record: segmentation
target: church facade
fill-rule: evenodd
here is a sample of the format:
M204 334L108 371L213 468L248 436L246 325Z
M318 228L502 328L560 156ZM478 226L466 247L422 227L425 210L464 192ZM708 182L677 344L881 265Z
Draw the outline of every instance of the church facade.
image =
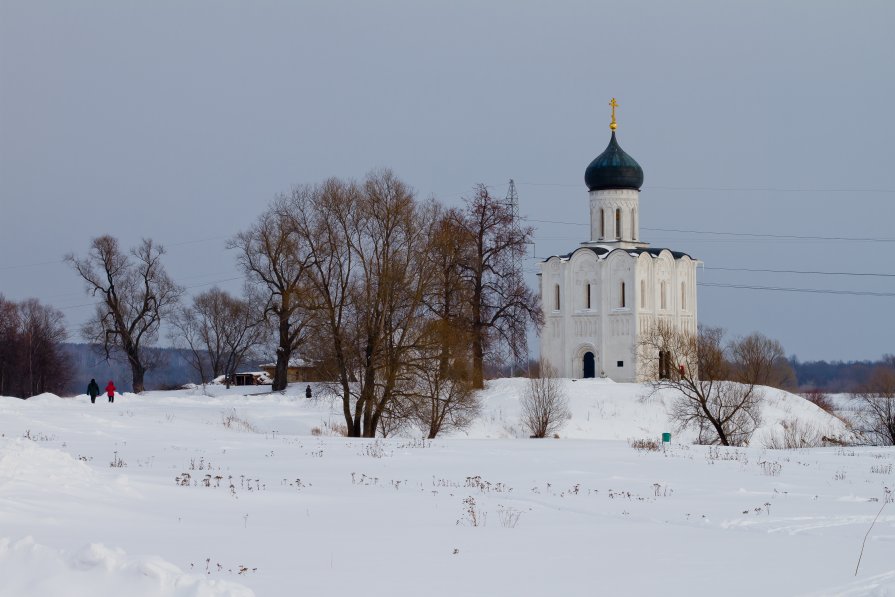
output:
M662 248L653 248L641 240L639 198L644 176L641 166L619 146L616 136L615 103L612 99L611 137L607 149L591 162L585 173L590 209L590 238L568 254L548 257L540 265L541 298L545 324L541 332L540 347L541 359L553 366L561 377L574 378L607 377L620 383L643 380L645 367L638 368L638 338L660 320L695 334L697 329L696 269L701 262L684 253ZM659 359L659 354L643 356Z

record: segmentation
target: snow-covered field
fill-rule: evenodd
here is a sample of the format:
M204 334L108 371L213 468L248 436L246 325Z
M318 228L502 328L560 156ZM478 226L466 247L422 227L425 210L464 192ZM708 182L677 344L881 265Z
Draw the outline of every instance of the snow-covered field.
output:
M325 399L309 403L298 386L285 395L241 395L242 389L166 392L119 396L115 403L41 396L24 401L0 397L0 596L422 595L447 596L486 595L725 595L895 595L895 503L884 502L895 486L895 450L888 448L826 448L778 451L762 449L762 439L783 419L800 419L830 436L845 434L842 424L798 397L769 390L764 426L747 449L701 447L676 434L665 452L637 451L628 440L654 438L671 429L664 411L669 395L644 401L645 387L594 380L566 382L574 416L556 439L528 440L519 423L518 395L525 389L523 380L496 380L485 390L486 413L468 433L427 441L411 438L361 440L325 435L342 417ZM853 576L864 537L882 507L866 543L858 577Z

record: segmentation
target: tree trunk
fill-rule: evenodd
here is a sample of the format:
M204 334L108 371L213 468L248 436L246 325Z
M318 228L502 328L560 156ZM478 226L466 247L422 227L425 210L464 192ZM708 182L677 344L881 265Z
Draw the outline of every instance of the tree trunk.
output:
M290 355L280 347L277 351L277 357L271 391L273 392L285 390L288 383L288 364Z
M144 392L144 376L146 371L146 367L142 363L139 357L139 351L133 344L127 343L123 347L132 371L132 392L139 394Z
M483 328L479 323L475 323L472 341L473 355L473 360L472 385L473 389L484 389L483 367L484 349L482 335Z
M482 300L483 296L482 283L482 276L480 272L477 272L473 290L472 313L472 346L473 350L472 361L472 389L484 389L483 369L484 351L484 340L483 336L485 329L482 320Z
M145 368L138 362L131 361L132 377L132 382L133 392L139 394L144 393L144 382Z
M721 445L726 446L730 445L725 433L723 426L713 417L710 417L710 420L715 429L720 441Z
M281 313L279 320L279 344L277 350L277 359L274 377L271 390L275 392L285 390L288 384L288 367L291 356L290 328L288 316L284 317Z

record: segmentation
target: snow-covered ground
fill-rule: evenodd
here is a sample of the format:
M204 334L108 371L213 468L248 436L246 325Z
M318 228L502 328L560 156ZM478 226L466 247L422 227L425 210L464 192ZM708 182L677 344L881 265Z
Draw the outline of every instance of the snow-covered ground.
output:
M797 419L832 437L847 434L841 423L798 397L769 389L762 428L747 449L691 446L691 436L678 434L663 452L635 451L628 440L657 438L671 429L664 411L670 395L646 399L644 386L593 380L566 382L573 415L557 439L529 440L520 426L518 400L524 380L496 380L484 391L485 413L468 432L428 441L410 438L362 440L325 435L341 422L340 410L324 399L305 400L302 385L280 394L242 395L244 388L160 392L120 396L115 403L41 396L24 401L0 397L0 596L421 595L448 596L485 595L895 595L895 503L884 502L895 485L892 448L825 448L779 451L762 449L762 439L786 419ZM857 578L854 572L866 533L882 508L867 540Z

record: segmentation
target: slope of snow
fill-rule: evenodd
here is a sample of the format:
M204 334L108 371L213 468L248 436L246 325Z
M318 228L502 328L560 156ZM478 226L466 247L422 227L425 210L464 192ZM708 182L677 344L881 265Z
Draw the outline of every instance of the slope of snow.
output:
M0 574L3 578L0 593L8 595L124 595L135 597L171 596L180 597L253 597L255 593L244 586L224 580L209 580L199 574L186 574L176 566L158 557L130 558L122 549L110 549L101 544L92 543L71 554L37 544L30 536L14 542L0 537Z
M675 432L675 425L668 419L667 408L675 398L672 392L664 390L653 397L647 385L618 383L606 379L589 379L585 380L563 380L563 386L569 401L572 418L559 434L564 438L627 440L641 438L658 439L663 432ZM762 439L778 430L782 421L796 419L817 429L822 434L831 437L848 436L848 431L842 422L801 397L774 388L761 388L764 397L763 424L755 433L753 442L763 446ZM519 396L526 390L526 381L522 379L503 379L489 382L484 398L486 407L484 416L464 436L481 438L522 438L528 436L520 423ZM693 442L695 432L685 431L679 436L680 441Z
M762 449L759 434L772 432L782 420L798 418L833 436L847 433L841 423L799 397L767 389L764 423L748 449L691 446L692 433L677 433L662 452L634 451L626 441L672 431L665 410L671 394L647 398L644 386L589 379L566 383L573 415L556 440L528 440L519 422L519 397L525 380L495 380L483 393L486 410L471 430L428 442L410 437L369 440L310 435L341 424L340 408L315 385L315 401L305 400L301 384L283 395L264 393L265 388L207 388L120 396L114 404L85 398L0 399L0 596L139 595L352 595L360 591L376 595L717 595L721 586L725 595L895 595L895 503L885 503L895 485L893 448L827 448L780 451ZM866 545L858 577L853 576L864 536L878 515Z

